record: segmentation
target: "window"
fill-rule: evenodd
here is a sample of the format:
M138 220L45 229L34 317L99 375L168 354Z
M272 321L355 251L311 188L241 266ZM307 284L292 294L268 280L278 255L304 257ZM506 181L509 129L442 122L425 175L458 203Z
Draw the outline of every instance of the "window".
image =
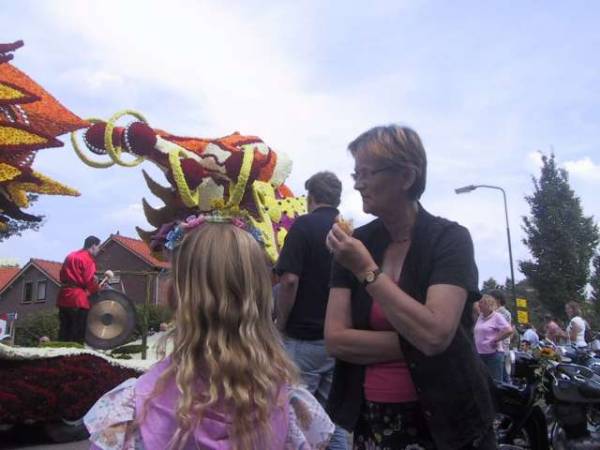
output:
M23 297L23 301L24 303L28 303L33 301L33 283L31 282L25 282L24 285Z
M44 279L44 281L38 281L37 286L37 300L38 302L42 302L46 301L46 291L47 283Z

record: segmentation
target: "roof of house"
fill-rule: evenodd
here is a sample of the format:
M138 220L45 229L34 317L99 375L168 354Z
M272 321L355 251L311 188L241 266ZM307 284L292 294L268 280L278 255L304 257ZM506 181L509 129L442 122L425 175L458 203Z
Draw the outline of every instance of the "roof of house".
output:
M61 284L60 279L60 271L63 263L41 259L33 258L30 261L30 263L36 266L40 270L46 274L52 281L59 285Z
M112 234L107 241L114 240L133 253L145 262L153 267L160 268L170 268L170 264L168 262L162 261L153 256L151 250L145 242L141 240L123 236L118 234Z
M4 291L30 267L34 266L45 275L46 275L49 280L60 286L60 270L62 266L62 263L43 259L31 258L25 266L21 268L17 267L5 268L0 268L0 295Z
M0 292L4 289L19 272L21 269L17 266L13 267L0 267Z

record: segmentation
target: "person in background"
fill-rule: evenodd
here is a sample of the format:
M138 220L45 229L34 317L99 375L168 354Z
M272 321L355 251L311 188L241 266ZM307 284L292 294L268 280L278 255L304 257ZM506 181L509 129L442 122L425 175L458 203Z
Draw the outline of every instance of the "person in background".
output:
M167 331L167 341L173 343L173 351L139 378L131 378L104 395L83 418L89 431L93 449L113 450L132 449L140 450L181 449L265 450L276 449L296 450L325 448L334 428L319 402L305 389L299 386L297 370L285 351L271 316L273 304L270 275L263 251L251 233L220 217L217 222L204 222L188 230L173 254L171 302L175 304L174 326Z
M496 312L497 307L497 303L494 297L485 294L479 302L481 313L475 325L474 332L475 342L479 355L488 368L490 374L495 381L503 381L504 365L504 353L503 340L513 335L513 328L500 313Z
M512 316L510 311L506 307L506 301L504 293L500 290L496 289L488 292L488 295L492 296L496 300L497 306L496 312L502 315L512 328ZM503 357L504 361L503 368L503 381L508 383L510 380L510 375L506 369L507 365L506 362L510 357L509 351L510 351L511 338L510 336L503 340L502 347L504 349L504 353ZM513 331L514 334L514 328Z
M59 341L84 343L87 323L87 317L90 307L89 296L97 292L100 287L96 278L96 267L95 260L100 248L100 240L94 236L88 236L84 241L83 248L69 254L64 261L60 271L61 288L59 292L56 304L59 310Z
M550 341L556 345L560 344L561 337L566 334L556 322L551 314L545 314L544 319L545 320L544 331L545 339Z
M354 160L354 187L361 195L364 212L376 216L375 220L349 234L341 224L334 224L326 240L334 258L325 325L325 343L337 362L327 409L335 422L354 432L354 448L359 450L435 448L439 450L491 449L496 447L493 426L494 411L486 371L474 348L472 336L472 303L479 298L478 277L471 238L467 229L454 222L431 215L418 201L425 189L427 166L425 150L418 134L408 127L390 125L372 128L348 145Z
M570 344L580 348L583 347L587 347L587 343L585 337L587 322L582 317L580 304L574 301L570 301L565 306L565 312L570 320L565 332L563 332L563 336L567 339Z
M335 360L326 351L323 332L329 291L329 284L332 256L325 244L327 234L333 225L339 213L337 208L341 200L342 184L336 175L331 172L325 171L314 174L306 182L308 214L299 217L288 232L275 269L280 278L276 294L276 322L278 329L282 331L287 352L300 369L302 378L308 389L322 404L326 403L331 386ZM338 427L329 445L328 449L343 450L347 448L348 439L347 432Z
M528 323L524 325L525 330L521 337L521 342L526 342L529 349L538 347L540 340L536 330L532 324Z
M472 310L472 318L473 328L481 312L479 304L479 301L477 301L473 303Z

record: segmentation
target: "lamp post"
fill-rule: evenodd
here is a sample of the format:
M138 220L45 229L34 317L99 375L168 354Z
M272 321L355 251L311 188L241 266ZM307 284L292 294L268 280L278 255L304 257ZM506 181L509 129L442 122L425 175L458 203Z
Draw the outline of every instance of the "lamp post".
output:
M468 193L478 188L486 188L493 189L501 191L503 195L505 215L508 247L510 267L511 281L511 290L513 302L516 302L515 282L514 277L513 261L512 252L510 232L508 217L507 203L506 196L504 189L498 186L490 185L469 185L455 189L455 193L458 194Z

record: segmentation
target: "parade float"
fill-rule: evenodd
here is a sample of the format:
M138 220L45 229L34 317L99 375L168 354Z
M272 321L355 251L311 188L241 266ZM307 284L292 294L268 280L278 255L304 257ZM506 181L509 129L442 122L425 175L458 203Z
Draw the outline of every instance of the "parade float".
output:
M284 183L291 170L291 161L283 154L275 151L259 138L236 133L214 139L176 136L154 127L137 111L123 111L106 120L92 119L83 120L68 110L36 83L8 62L22 42L0 45L0 231L11 220L36 221L39 217L23 212L29 206L28 193L60 195L79 195L76 191L33 170L32 163L37 151L64 145L56 137L70 131L73 148L84 164L107 171L112 166L135 167L147 160L159 167L168 183L166 186L154 180L146 172L130 171L140 182L144 179L151 193L165 204L160 208L152 208L145 199L140 199L151 230L138 228L138 232L157 258L166 260L170 250L185 229L206 215L236 217L239 226L252 233L263 246L271 264L275 262L286 235L295 218L307 210L304 197L295 197ZM80 419L100 396L126 379L143 373L154 360L124 359L111 357L109 349L128 340L135 323L135 311L126 297L113 291L103 291L98 298L91 300L87 341L97 348L80 348L58 347L19 348L0 344L0 429L21 424L42 424L50 437L57 441L79 439L85 434ZM126 118L134 119L128 123L120 124Z

